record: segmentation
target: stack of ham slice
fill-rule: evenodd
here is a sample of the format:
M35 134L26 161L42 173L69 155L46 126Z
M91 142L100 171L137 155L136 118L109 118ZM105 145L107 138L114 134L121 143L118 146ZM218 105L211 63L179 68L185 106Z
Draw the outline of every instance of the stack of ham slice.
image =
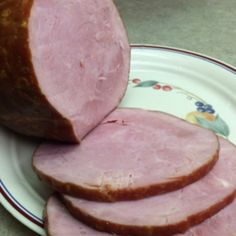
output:
M63 204L55 197L51 197L47 203L46 212L46 220L45 222L47 226L48 235L55 236L69 236L76 235L80 236L84 235L91 236L102 236L115 235L97 231L76 220L76 219L71 216ZM196 226L192 228L184 234L178 234L174 236L231 236L235 235L236 229L235 219L236 215L236 201L235 201L229 205L214 216L210 218L201 224Z
M129 235L140 236L144 235L151 236L163 236L176 235L191 236L234 235L236 228L234 217L236 209L236 203L234 200L236 193L236 147L226 140L220 137L220 147L219 160L210 172L199 180L189 185L174 191L137 200L110 202L102 202L94 201L78 198L63 194L60 197L62 202L55 197L51 197L46 208L47 215L46 219L49 235L55 236L59 235L80 235L82 231L86 235L115 235ZM61 216L56 218L55 215Z
M205 175L214 165L218 159L218 140L215 134L208 130L190 124L184 121L169 115L158 112L147 111L139 109L124 109L120 108L111 113L108 117L87 136L80 145L72 145L70 146L54 144L43 144L35 153L33 161L33 165L40 178L51 184L57 190L64 193L93 200L113 201L131 199L137 199L177 189L195 181Z
M145 235L170 235L176 233L182 233L192 226L199 223L208 218L220 210L228 204L234 199L236 191L236 148L228 142L221 140L220 142L221 148L219 160L211 172L207 176L196 182L179 190L156 196L134 201L126 201L111 203L94 202L63 195L63 198L68 208L74 216L91 225L105 231L112 232L122 235L134 235L138 236Z
M168 236L172 235L199 236L235 236L236 226L234 219L236 208L236 147L228 141L217 137L213 132L164 113L139 109L117 108L125 92L127 86L130 60L130 49L126 33L122 21L112 0L31 0L21 1L5 0L0 3L0 123L21 134L53 140L81 144L44 143L34 152L33 165L35 171L41 179L49 184L58 194L49 199L46 208L45 226L49 236L73 236L78 235L98 236L102 235L145 236Z
M113 112L83 140L80 145L42 144L35 153L33 160L34 168L40 178L47 182L56 190L61 193L61 198L69 211L79 221L78 228L85 227L85 231L89 230L91 235L97 235L88 227L111 234L138 236L163 236L181 234L197 231L203 227L201 223L218 213L234 200L236 192L236 147L225 139L219 138L211 131L188 123L182 120L160 112L156 112L139 109L125 109L120 108ZM53 223L50 223L50 215L48 213L49 231L54 229ZM53 211L48 203L48 212ZM68 222L76 222L74 218Z

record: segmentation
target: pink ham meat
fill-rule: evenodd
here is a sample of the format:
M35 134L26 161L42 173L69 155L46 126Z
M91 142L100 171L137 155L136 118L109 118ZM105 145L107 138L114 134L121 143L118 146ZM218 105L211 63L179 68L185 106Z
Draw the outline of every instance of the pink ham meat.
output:
M130 49L125 29L115 6L112 0L27 0L23 1L5 0L0 2L0 118L0 123L22 134L69 142L78 143L84 136L107 116L111 111L117 107L125 92L127 86L130 60Z
M108 236L112 234L95 231L94 229L90 228L74 218L70 215L64 205L55 197L51 197L47 203L45 224L48 235L53 236L85 236L83 235L92 236ZM192 228L184 234L179 234L174 236L234 236L236 231L236 225L235 221L236 217L236 200L234 202L221 211L216 215L199 225Z
M72 217L64 206L56 197L50 197L50 198L47 203L46 210L45 224L48 235L53 236L104 236L108 236L112 234L110 234L99 232L92 229L83 224Z
M110 203L93 202L64 195L64 201L71 213L80 220L87 223L91 226L107 232L113 232L121 235L138 236L165 236L179 233L183 233L192 226L200 223L215 214L220 210L233 201L236 193L236 147L227 141L222 139L220 141L221 148L219 160L211 172L206 176L200 180L184 188L177 191L141 200ZM230 234L221 234L225 236Z
M61 192L88 199L111 201L130 199L139 199L147 196L177 189L195 181L210 171L214 165L218 158L218 140L215 134L208 130L190 124L184 121L164 113L141 110L141 109L123 109L116 110L111 114L95 129L84 139L80 146L73 146L49 144L44 144L34 153L33 164L34 168L41 179L51 184L52 187Z
M187 232L184 234L180 234L175 236L235 236L236 232L236 220L235 222L236 216L236 200L234 200L234 202L221 211L216 215L199 225L192 228Z

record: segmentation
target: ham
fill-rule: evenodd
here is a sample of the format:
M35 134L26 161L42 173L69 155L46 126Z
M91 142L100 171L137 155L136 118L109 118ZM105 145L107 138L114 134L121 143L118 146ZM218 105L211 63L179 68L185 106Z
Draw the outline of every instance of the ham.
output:
M65 207L56 197L52 196L48 201L46 207L46 209L45 214L46 212L45 221L45 228L49 236L83 236L85 235L88 236L108 236L112 234L109 234L96 231L81 223L71 216Z
M207 174L215 164L218 159L218 139L214 133L209 130L190 124L178 118L159 112L148 111L140 109L130 109L120 108L111 113L107 118L86 137L80 145L43 144L36 151L33 158L33 165L36 172L40 178L50 184L52 187L60 192L92 200L113 201L131 199L138 199L153 195L175 190L193 182Z
M85 225L71 216L63 204L55 197L51 197L48 201L46 208L46 212L45 225L46 230L50 236L66 236L73 235L80 236L84 235L91 236L108 236L112 234L109 234L97 231ZM236 229L236 225L235 221L236 215L236 200L234 202L214 216L201 224L192 228L184 234L179 234L174 236L231 236L235 235Z
M128 80L130 56L130 49L125 29L115 6L112 0L68 0L64 1L52 0L48 1L40 0L29 0L23 1L5 0L0 2L0 124L18 132L26 135L68 142L78 143L87 133L103 120L105 116L117 107L125 92Z
M236 200L233 200L235 201L217 214L211 218L207 220L201 224L192 228L187 232L184 234L180 234L175 236L234 236L236 231L236 221L235 223L236 215Z
M191 227L202 222L215 214L234 200L236 192L236 147L226 140L220 139L220 158L211 172L206 176L200 180L182 189L169 193L140 200L108 203L95 202L72 197L67 195L63 196L64 201L71 213L80 220L91 226L103 231L116 233L121 235L138 236L162 236L171 235L179 233L183 233ZM230 234L221 234L225 236Z

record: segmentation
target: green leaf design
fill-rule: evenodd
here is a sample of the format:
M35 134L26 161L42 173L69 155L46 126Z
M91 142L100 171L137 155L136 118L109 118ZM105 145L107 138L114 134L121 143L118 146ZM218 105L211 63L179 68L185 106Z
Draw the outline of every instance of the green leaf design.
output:
M210 129L216 133L224 136L227 137L229 136L230 132L229 128L225 121L218 115L217 115L215 120L213 121L209 121L201 117L195 116L196 119L199 125L203 126L202 127Z
M158 81L150 80L146 81L141 82L134 87L152 87L159 83Z

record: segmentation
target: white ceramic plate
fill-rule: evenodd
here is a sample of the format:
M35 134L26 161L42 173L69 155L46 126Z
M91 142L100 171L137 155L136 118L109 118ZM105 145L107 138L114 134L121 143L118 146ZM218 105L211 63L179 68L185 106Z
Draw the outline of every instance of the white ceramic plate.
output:
M236 82L236 69L219 61L198 54L177 49L154 46L139 46L137 45L132 47L132 62L129 86L125 97L121 105L127 107L138 107L167 112L209 128L221 135L236 143L236 98L235 94ZM0 188L1 192L0 199L3 206L20 221L28 227L39 234L44 235L42 214L45 202L51 191L37 179L31 167L31 156L38 143L19 135L14 134L3 128L0 128Z

